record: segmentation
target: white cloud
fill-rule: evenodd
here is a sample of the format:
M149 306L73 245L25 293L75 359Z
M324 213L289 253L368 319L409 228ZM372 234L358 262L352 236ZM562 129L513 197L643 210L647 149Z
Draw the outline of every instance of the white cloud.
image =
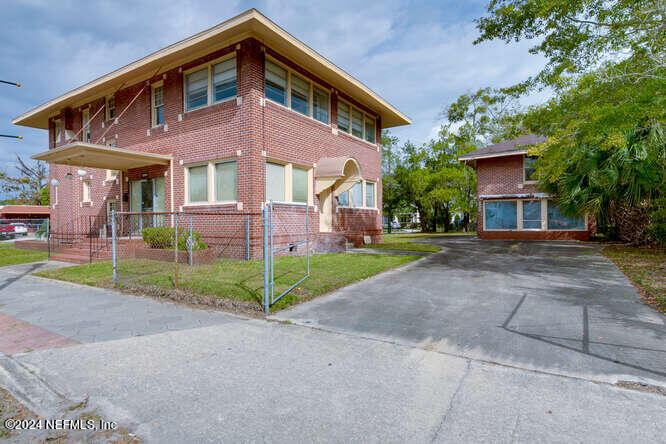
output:
M379 93L387 100L413 119L413 125L394 129L393 134L420 144L437 134L441 123L437 116L443 107L461 94L487 86L508 86L538 71L544 60L527 53L528 43L506 45L502 42L492 42L477 46L471 44L478 34L472 21L481 12L477 4L443 3L424 6L405 1L361 2L343 0L286 2L275 0L264 0L255 7L298 38ZM5 24L0 30L0 40L5 42L0 48L0 77L22 81L24 88L0 89L0 132L24 133L23 153L33 154L46 146L46 132L10 127L11 118L43 102L160 48L225 20L257 3L190 1L185 8L182 1L154 0L138 1L123 5L119 2L95 1L61 1L56 4L48 1L30 0L3 6ZM0 162L10 160L17 144L0 142Z

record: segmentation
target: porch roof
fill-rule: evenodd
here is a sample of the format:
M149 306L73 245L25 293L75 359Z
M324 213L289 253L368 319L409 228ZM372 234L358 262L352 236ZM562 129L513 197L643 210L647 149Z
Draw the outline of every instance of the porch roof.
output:
M79 142L75 142L31 156L32 159L39 160L49 163L84 167L126 171L133 168L139 168L154 165L168 165L172 158L171 156L135 151L102 145Z

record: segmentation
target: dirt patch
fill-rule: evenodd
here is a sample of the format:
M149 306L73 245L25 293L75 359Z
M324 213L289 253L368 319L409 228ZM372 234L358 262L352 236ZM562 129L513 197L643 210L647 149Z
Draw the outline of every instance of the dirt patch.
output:
M0 441L19 442L58 443L102 442L116 444L137 444L142 441L127 429L120 427L110 430L91 429L87 430L48 430L44 424L46 420L53 420L66 419L86 421L92 421L98 426L103 419L94 411L81 411L87 408L87 400L65 408L66 416L55 418L44 418L31 411L4 389L0 387ZM19 430L5 427L7 420L24 421L33 426L34 430ZM41 428L36 425L42 424Z
M244 301L197 294L191 291L176 289L168 289L160 287L136 284L124 284L121 286L108 286L107 288L120 290L131 294L145 296L160 300L168 300L196 308L206 308L260 318L264 317L262 306L257 302Z
M666 316L666 250L657 248L637 248L620 245L613 245L605 248L602 253L614 262L619 269L628 277L630 281L637 289L643 302Z

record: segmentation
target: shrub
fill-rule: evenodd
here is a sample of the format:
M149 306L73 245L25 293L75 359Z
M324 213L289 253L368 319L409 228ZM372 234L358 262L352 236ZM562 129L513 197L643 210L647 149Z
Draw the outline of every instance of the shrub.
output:
M147 227L142 230L142 238L151 248L162 249L169 249L173 248L174 234L174 228L160 227ZM183 251L188 250L188 246L187 242L189 238L189 232L184 230L183 228L178 228L178 249ZM207 248L207 245L201 239L201 235L193 231L192 236L194 243L192 250L202 250Z

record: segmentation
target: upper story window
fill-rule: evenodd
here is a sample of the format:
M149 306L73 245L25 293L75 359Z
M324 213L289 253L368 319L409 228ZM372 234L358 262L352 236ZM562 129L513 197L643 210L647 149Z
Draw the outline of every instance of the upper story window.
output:
M287 105L287 71L275 64L267 60L266 59L265 78L265 94L267 98L285 106Z
M62 142L61 141L61 121L60 119L56 119L55 121L54 119L54 133L53 138L54 144Z
M82 110L82 124L83 128L82 137L82 142L89 143L91 139L90 124L90 113L89 108L85 108L87 109Z
M299 113L312 118L325 124L329 124L330 106L329 92L318 86L313 82L285 68L270 60L265 60L265 97L270 100L287 107Z
M185 72L185 111L190 111L196 109L235 97L237 93L237 83L236 60L235 56L222 61L217 60L210 62L204 67L199 66Z
M237 78L236 73L236 59L233 58L214 65L213 66L213 76L212 80L213 88L213 102L221 101L236 96L237 92L237 87L236 82Z
M159 126L164 124L164 90L162 82L160 82L150 87L152 91L151 97L152 96L151 116L152 120L152 126Z
M376 126L375 118L365 113L343 101L338 100L338 113L337 118L339 131L345 132L374 144L376 140L375 130Z
M524 156L523 171L524 174L523 179L524 182L536 182L537 178L536 177L537 157L533 156Z
M115 119L116 115L115 99L114 95L106 98L106 120L108 120Z

